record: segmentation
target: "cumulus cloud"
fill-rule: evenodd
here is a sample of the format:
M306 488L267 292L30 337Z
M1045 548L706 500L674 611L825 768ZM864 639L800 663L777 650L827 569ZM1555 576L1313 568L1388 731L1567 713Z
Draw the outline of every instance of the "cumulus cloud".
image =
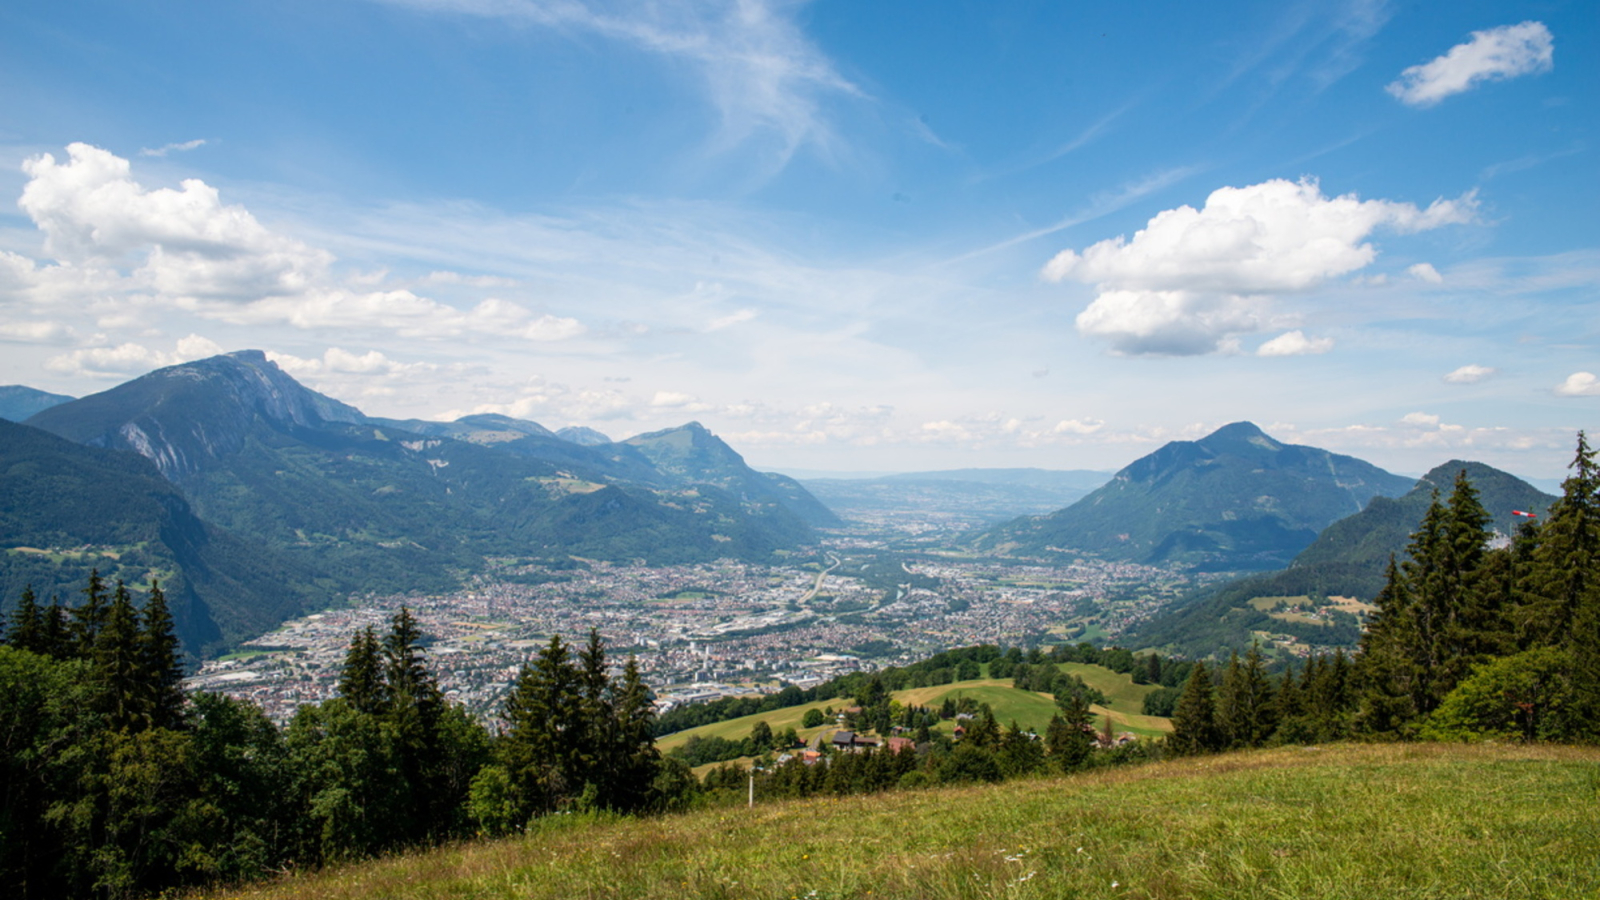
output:
M157 368L208 357L224 352L221 346L202 336L192 334L179 340L171 352L158 351L134 342L126 342L118 345L83 348L50 358L44 365L47 370L64 375L114 379L121 379Z
M1492 376L1497 373L1497 369L1476 364L1466 364L1445 375L1444 380L1449 383L1456 384L1472 384L1480 382Z
M1418 427L1430 428L1439 426L1441 422L1441 417L1435 414L1430 414L1419 412L1414 412L1406 415L1401 419L1402 424Z
M1404 103L1414 106L1430 106L1449 96L1469 90L1481 82L1507 79L1550 71L1553 67L1553 36L1545 25L1535 20L1473 32L1470 41L1454 46L1445 54L1426 63L1405 69L1397 80L1386 87L1387 91Z
M1378 254L1368 238L1380 227L1406 233L1473 221L1477 204L1472 193L1454 200L1438 199L1425 208L1386 200L1361 200L1352 194L1326 198L1313 178L1295 182L1279 179L1241 188L1225 187L1213 192L1199 211L1187 205L1161 212L1131 239L1121 236L1096 243L1081 252L1066 249L1050 260L1041 273L1047 281L1073 280L1097 284L1098 296L1076 319L1080 333L1108 340L1117 353L1187 355L1216 351L1228 336L1271 326L1270 297L1315 289L1330 279L1365 268Z
M1443 276L1430 264L1425 262L1412 265L1405 270L1413 278L1433 284L1439 284L1443 282Z
M1325 353L1332 349L1334 341L1329 338L1308 339L1301 330L1293 330L1285 333L1262 344L1257 350L1257 355L1265 357L1282 356L1316 355Z
M1101 430L1105 423L1101 420L1089 418L1090 419L1069 419L1058 422L1051 430L1057 434L1067 434L1084 435L1093 434Z
M217 190L196 179L183 180L181 189L147 190L132 179L129 161L82 142L68 145L68 161L59 164L50 153L26 160L22 169L30 177L18 204L47 235L46 250L61 262L113 264L136 252L147 254L138 275L158 292L180 297L236 300L300 293L318 279L333 259L330 255L263 227L244 207L222 205Z
M1560 384L1554 388L1554 393L1559 396L1575 397L1582 396L1600 396L1600 378L1593 373L1581 370L1570 375Z
M18 254L0 254L0 293L22 293L48 283L57 299L116 296L138 298L139 305L162 304L235 325L285 324L302 329L386 329L407 337L447 339L469 334L541 342L568 340L587 331L577 319L536 312L514 302L490 297L465 310L403 289L370 289L383 275L336 277L332 254L267 228L241 206L223 204L217 189L191 178L178 189L147 189L133 179L129 162L97 147L74 142L64 163L45 153L23 164L29 180L18 203L46 235L46 249L59 263L41 268ZM422 281L479 287L512 284L509 280L436 271Z

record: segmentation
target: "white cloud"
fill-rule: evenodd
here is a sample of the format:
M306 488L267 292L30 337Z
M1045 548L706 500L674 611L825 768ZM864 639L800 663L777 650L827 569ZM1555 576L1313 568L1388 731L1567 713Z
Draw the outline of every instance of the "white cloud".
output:
M145 188L132 179L130 163L102 149L74 142L64 164L45 153L22 166L30 178L18 203L46 235L46 248L60 263L42 268L15 254L0 254L0 289L28 290L49 282L59 302L120 295L130 306L164 305L232 324L285 324L304 329L389 329L402 336L445 340L468 334L543 342L566 340L587 332L577 319L533 311L514 302L490 297L465 310L403 289L368 289L383 276L356 275L341 279L332 272L332 254L264 227L243 207L222 204L218 191L198 180L184 180L181 190ZM515 281L435 271L423 281L473 286L504 285ZM131 322L127 310L109 314L112 320Z
M1524 75L1550 71L1553 67L1553 36L1545 25L1534 20L1473 33L1469 42L1454 46L1445 54L1427 63L1404 69L1399 79L1385 87L1388 92L1406 104L1416 106L1430 106L1451 95L1466 91L1483 81L1504 80Z
M1084 435L1093 434L1101 430L1105 423L1097 419L1090 418L1088 419L1069 419L1058 422L1051 430L1057 434L1067 434Z
M121 379L157 368L208 357L224 352L222 347L207 338L192 334L179 340L171 353L155 350L137 343L127 342L118 345L84 348L50 358L44 363L47 370L63 375Z
M185 152L199 148L208 142L204 139L196 139L184 142L167 144L159 148L147 148L139 150L139 155L149 157L164 157L173 152Z
M59 322L49 321L15 321L11 322L0 322L0 340L28 343L43 343L60 340L72 336L73 330Z
M1415 264L1407 268L1406 272L1414 278L1433 284L1439 284L1443 282L1443 277L1431 264L1423 262Z
M47 235L46 249L59 261L82 264L114 265L131 254L146 253L138 279L160 293L177 297L238 300L300 293L320 277L332 260L331 255L264 228L244 207L222 205L217 190L196 179L184 180L181 190L147 190L132 179L129 162L104 150L80 142L68 146L69 161L59 165L50 153L29 159L22 166L29 178L18 204Z
M1053 283L1069 279L1097 284L1098 296L1076 319L1080 333L1109 340L1116 351L1131 354L1187 355L1215 351L1229 335L1259 330L1273 323L1266 301L1273 295L1313 290L1331 278L1362 269L1376 259L1377 249L1366 240L1379 227L1412 232L1473 220L1477 204L1471 193L1455 200L1438 199L1423 210L1410 203L1358 199L1354 194L1326 198L1313 178L1295 182L1279 179L1241 188L1225 187L1213 192L1199 211L1186 205L1159 213L1130 240L1122 236L1097 243L1080 252L1063 250L1044 267L1042 276Z
M1575 397L1580 396L1600 396L1600 378L1593 373L1581 371L1570 375L1559 385L1554 388L1554 392L1559 396Z
M1402 417L1401 422L1406 425L1430 428L1439 426L1442 418L1438 415L1419 412L1413 412Z
M1294 330L1285 333L1262 344L1257 350L1257 355L1265 357L1310 355L1323 354L1332 349L1334 342L1331 338L1308 339L1301 330Z
M1497 369L1476 364L1467 364L1456 369L1444 376L1446 382L1454 384L1471 384L1481 382L1497 373Z
M757 315L756 310L745 308L728 315L714 319L707 325L707 331L716 331L754 319Z

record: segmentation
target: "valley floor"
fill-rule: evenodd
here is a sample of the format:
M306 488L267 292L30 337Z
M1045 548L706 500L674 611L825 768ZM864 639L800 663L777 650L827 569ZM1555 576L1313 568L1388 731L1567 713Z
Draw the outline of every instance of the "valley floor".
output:
M656 818L552 817L524 838L467 844L302 876L217 896L275 898L777 898L1339 898L1590 898L1600 894L1600 749L1544 746L1404 744L1286 748L1207 757L998 785L727 807Z

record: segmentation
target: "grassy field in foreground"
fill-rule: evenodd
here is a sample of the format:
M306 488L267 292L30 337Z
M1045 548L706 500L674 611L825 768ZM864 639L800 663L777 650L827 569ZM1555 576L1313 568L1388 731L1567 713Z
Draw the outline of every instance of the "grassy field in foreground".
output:
M224 896L324 900L339 898L741 898L1219 898L1333 900L1416 898L1593 898L1600 892L1600 750L1556 747L1427 745L1342 745L1249 752L990 786L784 802L638 820L556 817L526 837L465 845L296 877Z

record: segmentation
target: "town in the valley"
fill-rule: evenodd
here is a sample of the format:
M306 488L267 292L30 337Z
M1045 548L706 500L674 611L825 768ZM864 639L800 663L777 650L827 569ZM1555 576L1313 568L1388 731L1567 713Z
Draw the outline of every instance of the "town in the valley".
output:
M806 688L842 673L912 661L949 647L979 644L1034 645L1050 641L1111 639L1192 585L1192 576L1152 567L1084 558L1052 565L985 560L889 548L888 542L846 532L835 535L813 555L779 566L728 560L663 568L577 560L570 569L508 564L452 594L354 597L350 606L296 618L203 667L187 684L191 689L219 691L260 704L275 721L285 722L299 705L333 697L351 638L370 625L381 635L400 606L408 606L423 628L440 685L447 695L481 716L492 717L519 671L555 634L574 644L598 631L614 663L633 655L658 696L658 709L730 695L775 691L786 683Z

